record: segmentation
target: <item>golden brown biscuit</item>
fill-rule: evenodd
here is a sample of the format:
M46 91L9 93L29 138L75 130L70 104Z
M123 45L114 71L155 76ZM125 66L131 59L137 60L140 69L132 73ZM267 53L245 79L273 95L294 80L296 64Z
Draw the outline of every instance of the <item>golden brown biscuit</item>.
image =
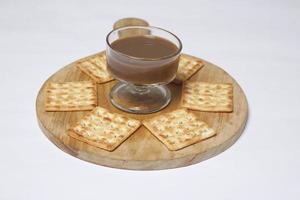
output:
M148 120L144 120L143 123L150 131L153 135L157 137L169 150L178 150L198 142L207 138L211 137L216 134L214 130L208 127L206 123L198 119L195 114L185 109L179 109L168 113L156 116Z
M46 91L46 95L45 110L48 111L73 111L92 110L97 104L97 95L96 84L91 81L81 81L79 82L51 83L48 84Z
M79 62L77 65L77 66L80 70L86 74L91 78L97 83L104 83L113 80L113 79L107 70L106 59L106 58L105 54L101 54L89 58Z
M176 76L176 77L173 82L177 84L179 84L187 80L192 76L204 66L203 62L199 60L192 59L184 55L181 55Z
M181 105L183 107L195 110L213 112L233 112L233 88L232 84L216 84L203 82L193 81L188 81L183 84L182 95L182 100Z
M97 107L85 116L73 127L68 132L70 136L81 141L89 144L93 146L101 148L109 151L113 151L116 148L132 134L140 127L141 123L137 120L129 118L121 114L113 113L101 107Z

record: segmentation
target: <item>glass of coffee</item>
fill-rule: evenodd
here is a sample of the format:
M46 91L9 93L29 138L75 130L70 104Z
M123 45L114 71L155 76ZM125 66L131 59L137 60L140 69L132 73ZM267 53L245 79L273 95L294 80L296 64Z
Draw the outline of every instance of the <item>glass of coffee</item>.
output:
M118 108L127 112L144 114L159 111L168 105L171 99L171 94L166 84L170 83L175 78L178 67L179 59L182 46L181 42L177 36L170 32L160 28L148 26L130 26L117 29L110 32L106 37L107 47L106 51L107 61L107 69L114 78L119 81L112 89L109 97L112 104Z

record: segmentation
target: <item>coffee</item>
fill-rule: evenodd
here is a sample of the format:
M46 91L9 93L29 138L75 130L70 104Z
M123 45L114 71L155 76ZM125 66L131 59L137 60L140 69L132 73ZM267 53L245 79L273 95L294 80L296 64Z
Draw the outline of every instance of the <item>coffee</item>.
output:
M134 36L132 37L122 38L115 41L111 44L111 48L115 51L110 51L110 55L107 60L108 68L111 74L121 80L141 85L146 84L168 83L168 82L172 81L176 74L178 66L179 56L174 56L179 50L177 46L170 41L156 36Z

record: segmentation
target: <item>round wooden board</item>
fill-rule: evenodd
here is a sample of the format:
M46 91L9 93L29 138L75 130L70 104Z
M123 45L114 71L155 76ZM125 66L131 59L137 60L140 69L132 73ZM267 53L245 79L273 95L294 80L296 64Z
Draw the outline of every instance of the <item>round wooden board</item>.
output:
M54 144L67 153L83 160L97 164L116 168L142 170L152 170L173 168L186 166L197 163L214 156L222 152L231 146L239 137L243 130L247 120L248 109L246 97L238 83L228 74L220 68L200 58L206 65L190 79L215 83L232 83L234 88L234 112L230 113L214 113L193 111L200 119L204 121L217 132L216 136L177 151L170 151L143 126L141 127L114 151L110 152L94 147L82 142L69 137L65 131L75 124L88 111L80 112L45 112L44 108L45 96L45 87L50 81L59 82L88 80L90 78L77 69L75 65L77 61L70 64L60 70L50 77L42 86L38 94L36 102L36 109L38 121L41 128L44 133ZM98 105L108 109L113 112L121 113L130 117L141 120L180 108L181 86L172 83L168 85L172 93L172 99L170 104L164 109L156 113L144 115L138 115L127 113L117 109L109 102L108 97L111 88L116 82L112 81L104 84L98 84ZM189 56L194 59L196 57Z

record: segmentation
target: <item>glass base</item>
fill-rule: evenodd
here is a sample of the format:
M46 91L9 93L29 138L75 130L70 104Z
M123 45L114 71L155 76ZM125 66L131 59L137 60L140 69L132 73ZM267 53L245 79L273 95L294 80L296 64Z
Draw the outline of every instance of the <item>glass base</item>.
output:
M118 108L124 111L137 114L146 114L156 112L162 109L167 106L170 102L171 98L171 94L169 90L166 86L162 85L154 86L138 86L122 82L118 82L110 91L110 100L113 105Z

